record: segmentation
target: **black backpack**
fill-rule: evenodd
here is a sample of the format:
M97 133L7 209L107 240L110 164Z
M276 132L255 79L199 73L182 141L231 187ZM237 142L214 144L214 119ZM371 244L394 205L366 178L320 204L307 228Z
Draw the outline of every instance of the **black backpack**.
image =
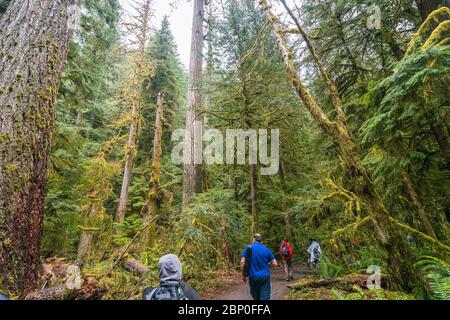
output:
M283 257L289 257L290 255L288 246L286 244L282 246L281 251Z
M249 278L249 270L251 262L252 254L252 245L249 245L247 248L246 254L245 257L245 263L243 269L243 276L247 278L248 276Z
M159 301L168 300L189 300L185 295L181 283L177 283L179 284L162 284L152 290L145 296L145 300L161 300Z

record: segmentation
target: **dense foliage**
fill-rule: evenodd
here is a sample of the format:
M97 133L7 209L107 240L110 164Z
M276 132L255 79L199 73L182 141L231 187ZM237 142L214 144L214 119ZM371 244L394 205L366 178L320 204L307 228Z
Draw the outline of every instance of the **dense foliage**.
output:
M210 274L236 265L240 251L256 226L273 250L284 237L290 237L296 248L298 262L304 261L307 239L316 237L324 247L325 255L317 272L325 279L365 270L370 264L384 266L384 253L371 237L370 227L366 226L360 200L347 188L333 142L320 131L309 116L301 112L275 41L255 1L229 1L220 7L220 13L208 19L206 64L204 92L210 104L202 111L208 117L208 126L223 131L232 128L279 128L281 132L281 162L278 176L257 176L257 213L251 211L251 166L232 166L216 165L207 167L208 190L197 198L187 209L181 207L182 167L173 165L170 159L172 131L183 126L186 81L167 17L152 37L147 57L154 67L153 73L145 82L136 163L132 177L125 222L112 225L120 187L120 174L109 166L122 159L127 120L112 97L119 94L114 76L127 61L114 54L118 5L110 0L105 7L87 4L80 32L72 47L60 95L59 123L54 142L43 248L45 255L75 256L80 231L80 220L86 210L91 192L107 192L101 204L108 219L104 219L92 249L96 252L113 252L131 242L144 224L140 216L148 190L157 94L165 94L165 114L161 181L164 197L159 214L153 246L142 251L133 249L126 254L147 264L154 271L158 256L166 252L177 252L185 264L186 278L206 289L213 285ZM443 254L441 243L448 243L448 156L445 143L448 139L448 115L449 51L447 46L437 43L413 50L407 47L413 31L420 27L420 17L411 1L405 1L394 9L391 1L379 3L384 14L380 31L362 27L366 14L364 1L322 1L318 3L306 2L299 13L328 71L335 77L353 131L388 209L405 226L404 233L410 240L418 259L421 253ZM298 51L297 62L307 66L303 75L319 101L328 106L332 98L326 95L311 56L296 40L294 34L289 38ZM108 161L103 163L105 186L92 181L99 151ZM435 298L443 298L442 280L436 272L428 275ZM335 299L367 299L364 291L348 297L334 290ZM93 253L85 268L95 268L104 259ZM371 298L389 298L382 291ZM108 235L113 227L117 230L112 238ZM130 294L117 288L117 295ZM427 273L435 269L427 265Z
M278 244L287 237L294 246L296 264L305 264L307 239L314 238L321 243L324 257L315 272L320 278L329 279L366 271L368 266L377 265L386 271L386 253L375 236L362 200L352 191L355 181L349 180L336 144L305 111L286 72L285 58L280 54L276 39L258 2L250 0L209 1L210 13L206 27L202 92L205 105L200 112L207 120L206 127L216 129L225 134L227 129L281 129L280 164L277 176L259 175L260 165L205 165L205 189L187 206L183 207L183 166L172 163L172 132L184 126L188 83L186 70L180 61L168 17L153 31L145 52L145 61L151 67L142 84L142 92L126 92L127 76L133 73L132 50L124 44L129 40L120 25L128 23L117 0L84 0L80 25L71 44L58 95L56 126L48 171L44 229L40 246L43 260L57 257L75 263L84 239L89 238L88 254L82 266L83 273L98 280L98 285L106 289L102 299L138 299L144 287L157 281L157 262L160 255L177 253L184 264L184 276L196 289L205 290L216 286L220 275L238 267L241 252L255 230L261 233L267 246L278 253ZM366 26L367 8L374 1L352 0L304 1L293 13L303 25L325 68L337 86L358 151L392 220L413 253L418 273L422 273L427 283L416 292L365 291L356 286L351 294L338 289L329 290L327 298L339 300L368 299L409 299L418 298L449 299L450 143L450 23L450 10L444 6L423 22L416 0L376 1L382 13L381 27L373 29ZM323 106L330 119L337 119L331 96L318 70L316 62L287 14L280 10L280 23L285 29L290 54L311 94ZM164 94L164 113L160 180L158 186L158 217L151 225L145 225L143 213L149 201L154 150L157 96ZM130 151L135 156L124 222L115 222L126 156ZM125 265L128 260L139 261L150 269L150 276L138 276ZM127 150L128 130L134 119L138 124L136 150ZM142 109L136 120L129 112L129 102L137 97L142 98ZM145 227L153 230L150 246L141 246L139 238ZM10 1L0 0L0 17Z

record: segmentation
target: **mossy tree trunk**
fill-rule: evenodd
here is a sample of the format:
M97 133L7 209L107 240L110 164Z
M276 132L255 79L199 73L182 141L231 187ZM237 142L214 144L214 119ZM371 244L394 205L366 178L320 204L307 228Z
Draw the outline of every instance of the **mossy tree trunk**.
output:
M160 177L161 171L162 145L163 127L164 97L160 92L157 99L157 110L155 124L155 130L153 148L152 173L151 173L148 193L144 207L143 214L144 223L146 224L150 223L157 217L161 201ZM149 245L151 245L155 238L156 229L154 225L148 227L146 231L143 232L142 241L142 247L144 251Z
M353 192L360 198L375 228L375 234L381 247L386 251L387 255L386 265L390 276L390 288L395 289L412 290L423 284L422 278L414 266L414 257L404 238L391 221L390 216L385 208L379 195L376 190L367 170L363 164L357 152L357 147L351 135L348 127L340 122L331 121L328 116L309 93L299 76L297 68L293 61L292 56L284 39L285 32L279 26L278 19L273 13L267 0L260 0L260 5L265 12L269 22L275 34L277 43L286 65L288 74L298 95L317 123L328 135L332 137L339 150L342 161L348 174L351 178L354 186Z
M0 20L0 278L1 290L22 294L31 290L39 277L40 269L40 242L44 213L45 188L47 181L47 164L51 146L52 133L55 125L55 103L63 67L72 33L68 10L70 6L80 4L75 0L41 0L29 1L17 0L11 2Z

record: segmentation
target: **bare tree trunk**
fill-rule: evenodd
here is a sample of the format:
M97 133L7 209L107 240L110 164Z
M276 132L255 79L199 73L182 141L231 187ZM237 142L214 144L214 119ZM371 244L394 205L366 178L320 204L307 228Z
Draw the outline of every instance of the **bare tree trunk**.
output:
M145 77L149 75L149 67L146 58L146 53L147 43L150 37L150 32L151 28L150 19L152 16L152 7L151 9L152 0L144 0L136 9L137 13L134 17L134 21L129 24L129 31L136 37L138 44L138 48L135 54L134 68L129 90L126 94L132 105L131 116L131 120L127 145L125 163L120 198L115 220L119 223L123 221L125 217L132 171L137 149L136 143L138 132L142 106L142 95L143 85Z
M426 212L414 187L410 176L408 172L402 169L401 174L403 179L405 183L406 188L409 194L412 201L417 208L420 219L425 230L426 234L435 239L437 239L437 237L429 218L428 214Z
M282 211L284 215L286 233L285 236L289 239L290 243L294 241L293 236L294 234L292 230L292 225L290 219L289 213L284 200L283 199L282 206ZM283 194L286 194L287 190L286 189L285 174L284 165L283 161L280 161L279 172L281 187Z
M202 166L197 155L201 154L202 146L203 145L201 137L202 130L201 126L202 120L200 112L201 106L202 57L203 45L203 32L204 10L205 0L194 0L193 25L192 31L190 63L188 93L188 107L186 119L186 130L184 156L184 171L183 194L183 207L189 204L196 193L201 193L203 189L202 182Z
M59 0L47 1L41 0L29 1L18 0L11 2L0 21L0 289L17 293L26 293L32 289L39 276L41 263L39 257L44 211L45 189L47 181L47 166L55 120L55 103L60 80L72 33L68 19L68 8L72 5L79 5L79 1Z
M256 165L250 165L250 170L251 192L251 202L252 224L252 233L256 233L260 232L259 227L259 216L258 212L257 195L257 169Z
M131 180L131 176L135 155L136 157L136 143L137 137L138 127L142 104L140 98L136 97L139 100L133 105L132 114L132 120L129 131L129 135L127 144L126 157L124 169L122 185L116 217L116 222L123 222L125 217L127 201L128 201L129 188Z
M299 77L297 68L292 60L292 56L284 39L284 33L278 24L278 19L272 12L267 0L260 0L260 5L265 12L269 22L275 34L276 40L285 62L288 74L298 95L313 117L323 130L333 138L339 149L344 166L354 181L354 192L362 201L375 228L375 233L380 244L388 255L386 264L391 278L390 284L392 289L401 289L409 291L423 285L423 280L414 265L415 261L411 251L404 238L391 221L389 215L376 191L369 174L358 155L356 145L352 138L348 127L330 120L326 114L312 97Z
M157 98L157 110L155 124L155 130L153 148L152 172L150 177L149 190L144 208L144 212L143 216L145 225L149 223L157 216L161 200L160 179L162 151L163 120L164 102L164 97L160 92ZM142 240L142 246L144 251L151 244L155 237L156 229L154 225L152 225L143 233Z
M205 81L206 87L203 108L203 133L208 129L209 120L208 116L208 112L210 108L211 100L212 77L213 61L213 48L212 44L213 30L213 6L211 2L209 2L208 13L208 23L207 46L207 55L206 68ZM203 188L203 192L207 192L209 188L208 179L208 175L207 164L203 162L202 168ZM208 143L203 141L203 147L206 147Z
M448 8L448 5L445 0L416 0L417 5L419 9L420 14L422 18L422 21L425 21L432 12L442 6L447 6Z

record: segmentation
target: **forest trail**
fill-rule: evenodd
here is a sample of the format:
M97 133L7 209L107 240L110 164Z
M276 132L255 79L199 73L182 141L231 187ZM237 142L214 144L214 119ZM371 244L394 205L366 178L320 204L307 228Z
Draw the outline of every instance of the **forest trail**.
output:
M241 279L241 274L237 272L234 274L230 275L230 279L228 279L231 285L227 288L213 294L208 295L205 299L210 300L252 300L249 289L248 283L243 283ZM289 293L290 289L286 286L293 283L286 281L286 277L283 268L276 268L272 270L272 300L286 300L285 296ZM296 265L294 268L294 282L300 278L304 277L313 273L305 266L300 266Z

